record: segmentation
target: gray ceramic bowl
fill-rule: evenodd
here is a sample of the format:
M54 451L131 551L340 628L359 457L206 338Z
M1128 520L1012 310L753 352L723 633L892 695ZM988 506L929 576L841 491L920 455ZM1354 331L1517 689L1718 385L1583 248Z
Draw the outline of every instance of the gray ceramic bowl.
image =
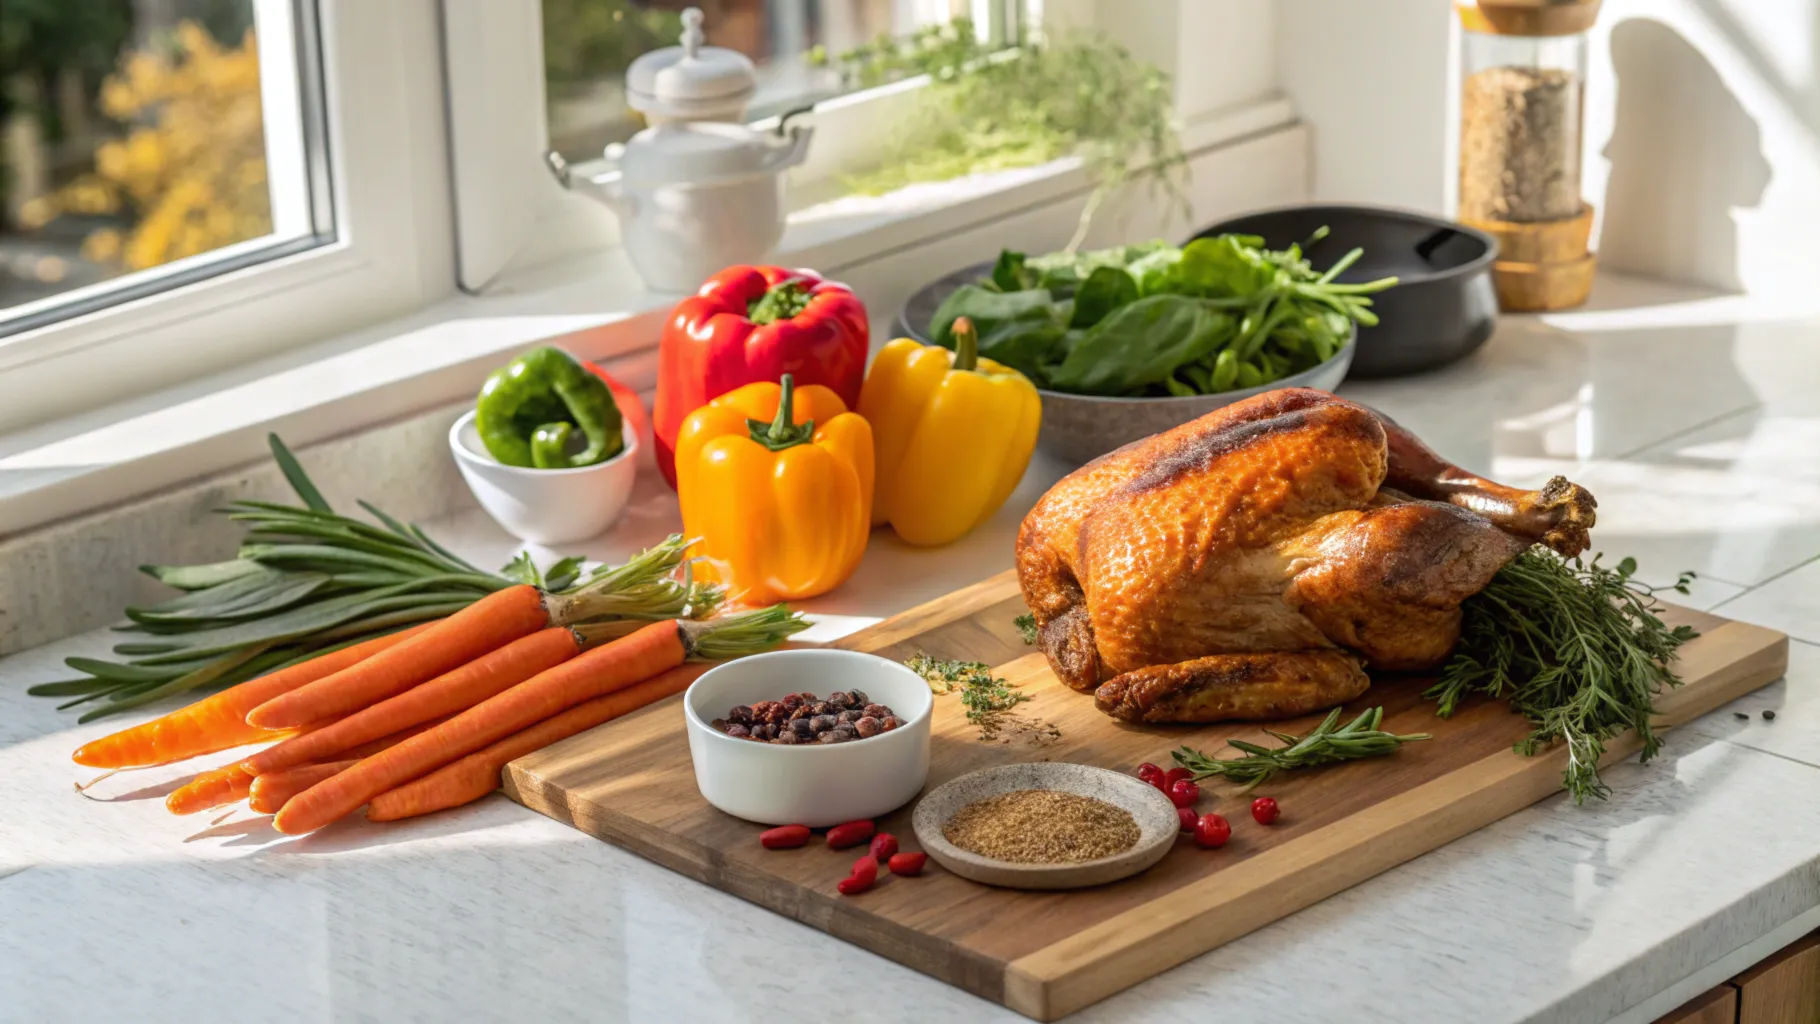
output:
M1327 361L1308 370L1255 388L1186 397L1148 397L1134 398L1087 396L1038 389L1043 405L1038 447L1052 457L1078 466L1132 442L1189 421L1228 404L1278 388L1307 387L1331 391L1345 378L1355 355L1358 332L1356 325L1343 348ZM925 286L908 299L898 316L897 333L929 345L927 327L941 303L960 286L989 276L993 263L985 262L957 270Z
M1080 465L1125 445L1179 425L1234 402L1280 388L1305 387L1331 391L1346 377L1355 349L1356 328L1342 349L1326 362L1305 371L1253 388L1186 397L1106 397L1079 395L1038 389L1043 408L1038 447L1054 458Z

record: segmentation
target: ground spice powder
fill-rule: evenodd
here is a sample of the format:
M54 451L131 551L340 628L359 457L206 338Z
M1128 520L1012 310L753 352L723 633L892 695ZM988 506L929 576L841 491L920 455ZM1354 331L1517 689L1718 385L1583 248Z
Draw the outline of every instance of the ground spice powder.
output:
M1048 864L1079 863L1111 856L1132 848L1140 837L1140 830L1131 813L1110 803L1081 795L1051 790L1029 789L1009 792L975 801L959 809L942 828L944 837L959 848L1004 862Z

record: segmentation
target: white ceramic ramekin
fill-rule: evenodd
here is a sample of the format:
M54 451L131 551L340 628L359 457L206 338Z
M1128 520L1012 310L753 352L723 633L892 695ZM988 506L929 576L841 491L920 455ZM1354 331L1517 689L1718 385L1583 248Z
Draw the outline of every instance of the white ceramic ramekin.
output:
M598 536L618 521L631 494L637 471L637 435L628 422L622 427L625 446L618 455L594 465L569 469L540 469L503 465L488 454L475 426L475 412L470 410L451 426L449 444L462 475L480 504L507 532L527 542L543 545L570 543Z
M921 789L928 775L933 697L927 682L898 662L869 654L831 649L784 650L735 660L704 673L686 692L684 703L688 737L698 788L711 805L740 818L769 825L798 824L819 827L883 815L911 801ZM890 707L903 725L870 738L827 744L784 745L731 737L708 724L735 707L805 691L825 699L832 691L862 690L870 700Z

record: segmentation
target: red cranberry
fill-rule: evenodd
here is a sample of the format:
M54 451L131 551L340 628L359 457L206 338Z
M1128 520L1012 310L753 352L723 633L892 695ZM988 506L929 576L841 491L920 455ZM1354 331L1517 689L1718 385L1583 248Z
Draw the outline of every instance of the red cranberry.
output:
M1209 813L1201 816L1197 821L1194 834L1195 843L1204 848L1217 848L1226 844L1231 834L1230 824L1221 815Z

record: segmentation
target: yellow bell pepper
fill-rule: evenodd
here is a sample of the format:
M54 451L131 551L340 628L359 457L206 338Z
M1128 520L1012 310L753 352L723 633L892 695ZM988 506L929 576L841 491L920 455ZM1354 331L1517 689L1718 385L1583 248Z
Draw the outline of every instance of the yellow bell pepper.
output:
M724 582L732 599L758 605L819 595L841 585L857 567L868 542L874 481L873 435L865 419L849 411L835 392L819 384L796 388L791 375L784 374L781 383L756 382L721 395L683 419L675 446L678 489L686 534L699 539L696 575Z
M1019 483L1031 456L1041 421L1041 401L1031 382L1016 370L977 356L977 333L964 317L953 323L956 350L899 339L887 343L877 355L861 390L860 411L874 430L878 479L872 523L889 523L904 542L925 546L946 544L968 533L998 510Z

